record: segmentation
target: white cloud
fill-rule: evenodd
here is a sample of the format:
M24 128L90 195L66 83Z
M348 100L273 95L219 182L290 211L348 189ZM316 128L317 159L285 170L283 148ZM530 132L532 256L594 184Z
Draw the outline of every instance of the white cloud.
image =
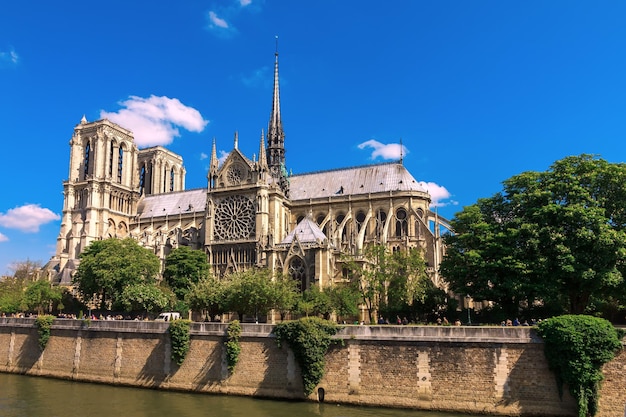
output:
M19 61L19 57L17 53L12 49L11 50L4 52L6 51L0 51L0 64L5 63L14 65L18 63Z
M228 29L229 28L229 24L228 23L225 19L221 18L213 11L209 11L208 15L209 23L209 27L212 28Z
M9 241L9 238L5 235L1 233L0 234L0 242L4 242Z
M221 150L220 152L219 150L219 155L218 159L219 165L222 165L225 161L229 155L230 152L228 152Z
M131 96L128 100L118 103L125 107L117 112L107 112L102 110L99 117L108 119L133 132L135 143L140 147L170 144L174 138L180 136L178 126L192 132L201 132L208 123L196 109L184 105L178 99L151 95L148 99L135 96Z
M245 7L250 5L252 2L252 0L239 0L239 2L241 6L241 7Z
M358 145L358 149L372 148L373 150L370 158L373 159L380 157L387 160L397 160L409 153L408 149L403 145L396 143L388 144L384 144L373 139L372 139Z
M201 152L200 156L200 160L204 160L208 158L209 157L208 154L207 154L203 152Z
M451 196L450 192L443 186L437 184L433 182L428 182L420 181L419 185L425 188L429 193L431 197L431 202L430 207L442 207L450 205L458 205L458 202L453 200L447 201Z
M41 225L60 219L59 215L46 208L42 208L38 205L34 204L28 204L8 210L6 214L0 213L0 226L12 229L17 229L23 231L23 232L34 233L38 232Z

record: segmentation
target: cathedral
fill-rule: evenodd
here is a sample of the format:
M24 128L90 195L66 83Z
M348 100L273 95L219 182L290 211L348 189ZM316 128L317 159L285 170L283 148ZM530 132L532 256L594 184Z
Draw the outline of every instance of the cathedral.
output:
M233 149L221 164L218 160L214 139L205 188L185 190L185 170L182 157L160 146L140 149L135 145L132 132L106 119L88 123L84 116L75 128L70 143L69 177L63 184L64 203L55 256L48 265L52 281L61 285L69 285L78 266L80 253L94 240L131 237L154 252L163 262L171 250L183 245L204 251L216 277L253 267L269 268L273 272L288 275L298 281L302 290L314 285L325 286L346 280L346 271L341 265L345 256L359 257L363 248L370 244L383 244L394 250L420 248L426 260L430 277L437 286L446 287L438 274L438 266L444 250L440 231L449 227L446 221L430 210L431 197L400 161L299 174L289 174L285 167L286 144L280 109L278 57L275 53L272 109L267 130L260 134L258 156L249 158L238 149L239 138L235 133Z

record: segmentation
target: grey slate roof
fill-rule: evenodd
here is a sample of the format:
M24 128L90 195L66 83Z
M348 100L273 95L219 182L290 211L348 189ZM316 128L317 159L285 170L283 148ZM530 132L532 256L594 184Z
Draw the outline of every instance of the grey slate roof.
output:
M400 162L362 166L301 174L290 176L290 196L293 201L344 195L356 195L394 191L418 191L426 193L427 189L423 188Z
M313 243L322 244L327 238L325 235L315 222L309 217L305 217L280 243L282 245L287 245L292 243L296 235L299 242L304 243Z
M194 189L191 190L146 196L138 205L138 211L141 219L164 216L167 214L169 216L173 215L197 213L204 213L206 202L206 189Z

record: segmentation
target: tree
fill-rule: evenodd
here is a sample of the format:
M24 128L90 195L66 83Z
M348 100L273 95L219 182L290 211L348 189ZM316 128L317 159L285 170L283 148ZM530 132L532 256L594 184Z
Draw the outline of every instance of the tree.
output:
M503 191L463 209L451 223L455 233L446 237L447 253L441 265L441 271L450 284L450 289L459 294L469 294L476 300L496 301L512 314L516 314L519 306L540 303L546 306L557 306L572 313L583 313L594 297L601 298L618 293L623 294L623 276L626 257L626 186L626 165L609 163L590 154L565 158L556 162L545 172L526 172L504 181Z
M125 311L139 311L147 313L157 311L161 311L168 305L169 299L159 286L154 283L144 283L136 283L124 287L120 296L119 302Z
M24 298L24 283L22 279L10 277L5 277L0 282L0 312L5 313L16 313L27 309Z
M28 308L28 309L37 311L38 315L44 314L44 311L49 309L52 303L58 303L62 300L63 290L59 287L53 287L50 282L44 279L40 279L29 284L24 291L24 301Z
M383 309L387 311L400 309L403 305L410 304L415 300L423 300L428 287L426 282L429 278L426 273L426 264L420 251L414 247L404 251L391 252L385 245L367 245L364 250L362 257L345 259L344 265L354 277L363 302L367 309L370 322L375 322L374 312L378 309Z
M220 315L226 311L224 308L225 304L225 285L220 281L211 275L199 281L191 284L191 287L187 293L185 300L189 305L192 310L201 311L205 311L209 317L213 317L216 315Z
M250 269L245 271L232 273L225 278L225 310L237 312L241 321L244 314L253 315L258 319L258 316L265 314L274 306L274 297L275 293L269 271L266 269Z
M206 254L201 250L194 250L186 246L181 246L171 251L165 260L165 264L163 272L163 278L180 300L184 300L186 295L193 284L199 282L208 275L209 267Z
M100 304L100 308L105 309L109 303L114 307L120 307L121 297L123 291L126 286L143 283L149 284L156 282L156 277L160 268L160 260L151 251L140 246L135 240L128 238L122 240L113 238L93 242L81 253L81 261L74 279L80 293L84 299L97 299Z
M338 284L325 288L324 292L327 292L331 302L332 308L339 318L344 317L358 317L359 311L358 307L360 298L358 290L354 285L350 284L347 285Z
M307 316L312 315L322 315L324 319L328 320L333 310L332 302L328 292L320 290L319 286L314 285L302 293L302 297L298 305L299 310Z
M272 288L274 293L272 297L273 301L273 308L278 311L283 321L287 313L294 310L298 301L302 297L298 287L299 282L286 275L279 274L281 275L276 276L272 283Z
M13 272L13 277L20 280L25 281L33 281L37 280L42 268L42 263L39 261L35 261L28 259L22 261L18 261L11 264L10 268Z

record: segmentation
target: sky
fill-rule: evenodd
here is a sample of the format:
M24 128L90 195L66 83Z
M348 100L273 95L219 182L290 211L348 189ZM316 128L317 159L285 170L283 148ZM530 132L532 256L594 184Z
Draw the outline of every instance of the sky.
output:
M397 160L401 156L411 174L430 190L434 211L451 220L463 207L501 191L503 181L524 171L546 171L552 163L569 155L594 154L611 162L626 162L626 24L626 2L461 0L421 1L320 0L316 1L224 0L110 0L106 2L23 0L4 2L0 12L0 161L3 177L0 188L0 274L10 273L15 263L27 260L45 262L54 254L63 205L62 182L68 178L69 143L74 129L84 115L89 122L106 118L133 131L138 147L162 145L183 156L187 189L204 187L213 138L221 158L232 150L235 131L239 133L239 149L250 158L257 152L261 131L267 127L271 109L274 55L278 48L281 109L285 138L287 169L294 174Z

